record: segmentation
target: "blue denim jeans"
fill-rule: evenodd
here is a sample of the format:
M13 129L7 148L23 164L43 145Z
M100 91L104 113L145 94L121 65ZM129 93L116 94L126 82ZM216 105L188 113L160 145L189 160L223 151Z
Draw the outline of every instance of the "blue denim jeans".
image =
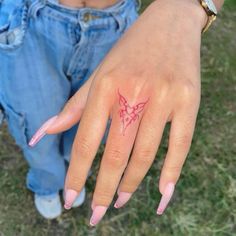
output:
M0 0L0 106L8 123L9 130L16 142L20 147L29 165L29 170L27 176L27 188L40 195L47 195L56 193L63 188L66 171L65 160L69 160L72 143L78 126L75 126L70 130L58 135L48 135L33 148L28 147L29 140L39 127L49 118L59 113L67 101L85 82L114 44L138 17L137 11L139 7L136 0L122 0L110 7L101 10L93 8L71 8L61 5L54 0Z

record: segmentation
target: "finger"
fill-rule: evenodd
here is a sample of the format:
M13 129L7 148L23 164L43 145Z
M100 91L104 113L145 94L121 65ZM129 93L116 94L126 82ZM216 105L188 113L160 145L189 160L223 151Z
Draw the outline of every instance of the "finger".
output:
M105 131L109 115L110 102L105 96L98 93L93 90L91 96L88 100L87 104L80 122L80 125L73 143L70 165L69 166L66 178L65 187L65 206L67 209L71 207L76 197L80 192L84 185L89 171L91 167L92 163ZM103 93L106 93L105 89L102 89Z
M86 82L69 100L66 104L63 109L58 116L58 117L54 123L47 129L46 133L49 134L54 134L62 132L69 129L74 125L79 122L80 119L87 101L89 90L97 72L99 68L97 68Z
M46 130L54 123L57 118L57 116L54 116L52 117L43 124L37 131L30 140L28 144L29 146L34 147L46 134Z
M135 109L136 105L130 106L126 102L127 109L120 108L118 105L115 109L115 116L113 112L111 125L106 146L102 160L99 172L97 179L95 190L93 197L93 213L91 219L93 225L98 223L102 219L103 214L96 214L96 210L102 206L108 207L112 200L115 193L120 180L126 166L131 152L138 128L144 107L140 108L140 113L132 116L133 112L139 109ZM146 105L147 101L145 101L142 106ZM124 99L124 103L126 98L122 97L121 99ZM107 207L102 210L106 211Z
M64 131L69 129L79 122L80 119L84 109L87 99L88 92L90 84L91 83L88 83L75 93L68 101L61 112L59 114L57 119L54 123L54 124L49 127L46 131L47 134L56 134Z
M163 111L163 105L151 104L151 101L149 104L149 108L143 116L138 132L135 142L133 152L118 189L118 198L114 206L115 208L119 208L123 206L131 197L133 193L137 188L142 181L153 162L155 158L163 133L163 132L167 119L168 110L165 114Z
M174 187L181 173L182 167L185 161L190 148L197 116L196 110L192 109L185 109L175 114L171 124L168 152L167 153L161 173L159 184L159 188L161 193L162 193L162 197L157 210L157 214L161 215L164 211L168 204L174 191Z
M87 96L87 94L85 98L84 94L85 88L81 88L66 104L62 111L57 115L53 117L52 117L43 124L36 132L31 139L29 143L29 146L33 147L34 146L47 134L56 134L64 131L70 128L74 125L80 120L84 106L86 102Z

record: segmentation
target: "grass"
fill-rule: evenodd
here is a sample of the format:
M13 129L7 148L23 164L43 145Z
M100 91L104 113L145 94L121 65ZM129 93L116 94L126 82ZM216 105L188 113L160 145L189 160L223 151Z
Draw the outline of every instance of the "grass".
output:
M158 178L165 153L167 149L167 129L157 159L135 195L125 208L118 210L111 208L100 224L95 228L89 228L88 223L91 213L90 204L95 182L95 175L91 176L87 183L88 194L86 202L80 209L66 212L57 220L49 221L42 219L34 209L33 196L25 187L25 176L28 169L21 152L7 132L6 125L0 130L0 235L8 236L23 235L21 236L62 235L70 236L79 235L89 235L108 236L112 235L143 236L147 235L176 236L231 236L236 235L236 173L235 169L236 159L236 144L235 140L236 122L236 108L235 104L236 98L236 40L235 36L236 22L236 5L234 0L228 0L220 16L210 31L203 37L202 52L202 99L193 143L173 200L163 217L157 217L155 211L160 195L157 188ZM93 167L95 174L98 167L98 162ZM97 157L101 156L102 150L100 150ZM143 4L143 8L147 5Z

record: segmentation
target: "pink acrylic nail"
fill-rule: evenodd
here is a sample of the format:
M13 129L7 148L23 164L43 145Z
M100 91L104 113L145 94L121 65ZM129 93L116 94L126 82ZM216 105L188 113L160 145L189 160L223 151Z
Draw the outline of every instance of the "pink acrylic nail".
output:
M162 215L168 204L171 199L172 196L174 192L175 186L175 184L173 183L168 183L166 186L166 187L162 196L158 207L157 212L158 215Z
M108 208L109 207L101 206L96 206L93 211L93 213L90 220L90 225L92 226L96 226L94 225L98 224L105 214Z
M123 206L128 202L132 195L132 193L124 192L119 192L118 197L118 198L115 203L114 206L115 208L119 208Z
M65 201L64 208L68 210L71 208L75 200L78 195L78 191L77 193L76 191L71 189L67 189L66 191L65 189Z
M54 123L58 116L53 116L42 125L33 136L30 141L28 145L32 147L36 145L46 134L46 130Z

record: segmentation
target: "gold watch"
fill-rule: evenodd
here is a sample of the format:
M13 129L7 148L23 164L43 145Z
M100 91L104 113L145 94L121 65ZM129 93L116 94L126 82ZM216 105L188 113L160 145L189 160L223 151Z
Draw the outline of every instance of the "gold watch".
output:
M205 26L202 31L203 33L206 32L212 23L216 18L217 14L217 10L213 1L211 0L200 0L200 3L201 5L204 9L208 17L208 20Z

